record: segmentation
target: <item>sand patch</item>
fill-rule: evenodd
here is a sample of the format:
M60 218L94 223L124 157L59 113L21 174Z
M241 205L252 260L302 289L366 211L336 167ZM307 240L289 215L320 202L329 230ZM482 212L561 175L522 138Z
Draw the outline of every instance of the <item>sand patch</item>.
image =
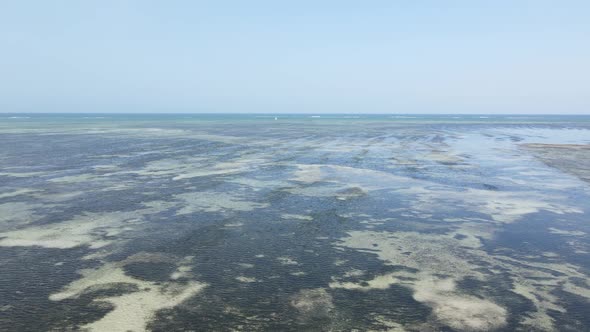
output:
M66 176L58 177L47 180L49 182L60 183L65 184L69 184L92 181L93 182L97 181L101 179L100 177L94 174L92 174L86 173L88 174L83 174Z
M133 173L142 176L157 177L178 175L180 173L189 171L195 168L201 167L206 160L206 158L184 158L182 159L163 159L154 161L147 163L141 170L128 171L128 173Z
M194 192L192 193L188 193L175 195L175 198L181 200L183 203L182 207L176 214L181 215L202 212L244 211L251 211L257 209L268 207L269 203L259 203L246 200L238 193L201 192Z
M523 144L520 146L530 152L548 166L553 167L562 171L573 175L586 182L590 182L590 144Z
M120 233L131 231L136 225L143 222L143 216L160 212L157 208L149 208L140 210L121 212L87 213L77 216L70 220L42 225L36 225L10 231L0 232L0 246L10 247L21 246L37 246L41 247L65 249L80 246L87 246L92 249L98 249L110 245Z
M140 203L145 207L155 211L162 212L177 207L179 203L177 202L166 201L160 200L156 200L152 201L149 201Z
M408 267L423 270L427 269L432 274L456 275L481 277L480 273L473 271L473 266L468 259L479 257L473 253L461 250L459 246L460 241L448 236L434 235L415 232L394 232L354 231L347 233L351 236L342 239L337 245L375 254L382 260Z
M254 283L260 281L256 279L257 278L243 276L239 276L235 278L238 281L244 283Z
M206 176L227 175L235 174L245 172L251 170L264 164L265 160L257 158L244 158L231 161L227 161L211 163L212 158L200 157L189 157L177 159L163 159L150 162L145 165L142 169L115 173L113 174L136 174L141 176L158 177L170 177L176 181Z
M324 288L318 288L316 289L305 289L300 291L292 297L290 302L291 306L299 312L303 319L316 318L324 318L329 316L334 309L334 306L332 297Z
M417 186L413 186L405 189L397 190L398 193L416 196L411 206L414 210L426 213L434 210L438 207L443 206L450 210L465 210L489 215L492 220L501 223L511 223L519 220L526 216L543 210L558 214L564 214L573 213L580 214L584 211L577 207L566 204L568 198L558 195L547 195L536 192L501 192L477 189L457 190L442 186L428 188Z
M4 230L15 227L28 224L33 222L39 219L41 217L36 213L36 209L43 207L42 204L33 203L13 202L6 203L0 204L0 225ZM0 232L0 238L2 235Z
M427 160L430 160L439 163L447 165L455 165L460 164L464 162L464 158L451 154L447 151L443 152L439 151L432 151L425 156Z
M551 227L549 229L550 233L554 234L570 236L582 236L586 235L586 233L582 231L571 231L559 229Z
M525 215L535 213L544 210L557 214L578 213L584 213L581 209L563 204L557 203L556 200L561 200L565 201L567 199L560 197L553 197L531 193L497 193L489 192L485 195L479 190L469 190L468 195L474 195L472 199L468 199L469 203L474 204L476 209L479 207L479 211L490 215L494 220L506 223L514 222Z
M20 178L24 178L41 176L49 174L49 172L0 172L0 176L4 176Z
M361 270L356 269L352 269L348 271L343 275L346 278L355 277L359 277L365 275L366 272Z
M154 257L158 260L158 256L148 254L134 255L124 261L115 263L108 263L96 269L80 270L81 278L73 282L61 291L50 296L50 300L57 301L75 298L93 291L110 288L125 284L135 286L134 291L114 296L98 297L93 300L97 302L107 302L115 307L99 320L80 327L92 331L145 331L146 327L157 311L177 306L197 294L205 288L206 284L194 281L182 282L172 282L161 283L142 280L125 275L123 267L130 262L152 262Z
M59 203L66 202L73 199L85 194L85 192L81 191L64 191L60 192L53 192L48 194L44 193L37 193L33 194L33 197L40 200L44 202L55 202Z
M336 198L339 200L344 201L353 199L361 197L367 195L367 191L363 190L362 188L356 187L350 187L345 189L341 190L336 193Z
M40 190L24 188L26 189L19 189L8 192L0 193L0 199L10 198L22 195L26 195L37 192Z
M226 180L226 182L239 184L240 185L249 187L252 191L259 191L265 189L269 189L283 187L290 185L288 182L280 180L262 180L244 177L245 176L239 176L241 177L236 177Z
M293 214L281 214L281 219L292 220L311 221L313 220L313 217L307 215Z
M171 274L170 279L175 280L182 279L180 278L185 278L191 276L192 267L190 266L179 266L176 271Z
M478 269L482 264L499 268L509 274L514 283L512 291L529 299L535 305L535 311L523 317L521 324L539 330L551 330L555 328L554 323L548 312L552 311L565 312L560 299L553 294L555 290L560 289L590 299L590 287L585 287L571 280L585 280L585 274L579 267L564 263L541 263L524 259L515 259L500 255L491 255L479 248L479 244L474 242L472 246L465 246L461 243L472 236L469 227L474 225L468 223L467 227L448 234L428 234L412 232L387 232L359 231L349 232L349 236L335 243L336 247L346 247L375 255L389 265L406 267L417 270L402 270L375 276L368 280L346 274L341 277L335 276L329 284L330 288L343 288L362 291L374 289L386 289L392 285L396 284L413 289L415 300L431 306L436 322L461 330L485 331L503 326L506 322L507 311L492 300L464 293L456 288L456 283L466 278L470 278L486 281L492 272L485 272ZM456 233L467 234L467 238L456 238Z
M355 282L351 282L333 281L329 283L329 288L340 288L352 290L359 290L366 291L376 289L382 290L390 288L392 284L403 283L400 279L396 278L397 274L387 274L383 275L379 275L369 280L365 281L361 283ZM345 278L349 278L351 275L345 275Z
M290 257L284 256L282 257L278 257L277 260L281 265L299 265L299 263Z
M315 165L297 164L291 180L308 184L319 182L324 182L333 184L340 184L337 190L343 190L355 187L365 191L395 188L399 188L409 183L421 181L405 177L394 175L390 173L368 169L326 164L320 165Z
M176 280L185 278L189 278L193 277L192 269L193 269L192 263L194 259L194 256L185 256L184 258L177 263L177 269L170 275L170 279L172 280Z
M590 282L587 278L584 283L584 285L578 285L571 283L573 282L568 282L564 283L564 285L563 290L572 294L573 294L584 297L587 299L590 299Z
M455 281L452 279L444 279L432 278L430 279L422 279L413 285L414 293L413 297L416 301L424 303L433 308L433 314L437 320L448 326L458 330L477 331L490 331L506 325L507 310L488 300L478 298L474 296L464 295L460 295L455 292Z
M486 331L495 329L506 325L507 310L491 301L458 292L455 288L455 278L440 278L430 271L414 273L403 271L382 275L378 275L371 279L360 282L354 281L334 281L329 284L330 288L342 288L363 291L388 289L392 285L397 284L411 288L414 292L413 296L415 300L430 306L433 310L435 325L440 323L458 330Z
M568 200L566 196L545 194L535 191L524 191L504 192L470 188L466 190L429 181L415 179L375 170L334 165L314 165L298 164L291 180L307 184L322 183L322 185L304 186L287 189L288 192L299 195L319 197L334 196L343 200L359 197L376 190L387 190L407 196L411 209L425 215L444 206L448 208L454 207L458 210L466 210L489 215L492 220L501 223L511 223L519 220L524 216L544 210L557 214L580 213L585 212L580 208L566 204Z
M306 165L300 164L302 165L296 165L297 169L294 173L292 180L295 181L309 184L317 182L322 181L323 177L322 178L321 166L317 165Z
M202 167L201 169L188 172L173 177L173 180L177 180L188 179L198 177L217 175L226 175L240 173L248 171L254 168L262 165L265 161L261 159L242 159L237 161L229 162L222 162L206 167Z
M386 327L386 330L367 330L370 332L384 331L391 332L404 332L408 331L403 325L388 318L380 315L373 315L372 317L373 319ZM420 330L412 328L412 331Z

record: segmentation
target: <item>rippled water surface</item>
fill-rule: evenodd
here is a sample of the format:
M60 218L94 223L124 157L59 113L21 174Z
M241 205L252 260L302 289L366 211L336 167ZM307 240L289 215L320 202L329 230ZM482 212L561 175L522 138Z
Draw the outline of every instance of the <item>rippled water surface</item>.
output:
M235 330L296 331L590 331L590 149L590 116L393 116L215 115L0 115L0 331L231 331Z

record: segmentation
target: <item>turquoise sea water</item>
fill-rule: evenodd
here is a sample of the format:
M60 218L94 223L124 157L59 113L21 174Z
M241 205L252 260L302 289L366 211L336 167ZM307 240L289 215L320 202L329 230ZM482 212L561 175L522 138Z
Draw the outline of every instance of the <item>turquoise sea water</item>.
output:
M590 289L590 186L583 176L589 173L590 116L466 115L318 115L66 114L0 114L0 331L205 331L353 331L589 331Z
M135 114L131 113L125 114L99 113L52 113L48 114L40 113L0 113L1 120L21 123L48 122L56 121L61 123L80 122L140 121L144 122L155 121L247 121L271 121L275 119L285 121L367 121L415 123L431 122L470 123L573 123L590 122L590 115L520 115L508 114L504 115L492 114L470 114L466 115L448 114L435 115L431 114L422 115L412 114L185 114L181 113L163 114Z

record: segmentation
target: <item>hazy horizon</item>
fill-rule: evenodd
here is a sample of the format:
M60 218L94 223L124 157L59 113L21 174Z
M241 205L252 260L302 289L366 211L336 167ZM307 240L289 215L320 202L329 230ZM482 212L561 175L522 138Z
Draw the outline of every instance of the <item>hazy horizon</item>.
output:
M276 116L316 115L329 116L347 115L364 116L406 116L404 115L413 116L590 116L590 113L436 113L428 112L420 113L416 112L412 113L400 113L392 112L372 113L350 112L282 112L263 111L259 112L194 112L188 111L184 112L148 111L127 112L109 111L94 111L90 112L78 111L64 112L42 111L12 112L0 111L0 114L7 115L86 115L90 114L101 115L262 115L271 117Z
M309 1L293 3L220 1L204 2L174 1L165 3L132 1L68 2L21 1L4 4L0 17L0 41L4 46L0 58L0 113L113 113L344 114L590 114L590 22L590 4L582 1L567 1L556 4L548 1L476 3L461 0L444 4L433 1L414 3L326 1L319 4Z

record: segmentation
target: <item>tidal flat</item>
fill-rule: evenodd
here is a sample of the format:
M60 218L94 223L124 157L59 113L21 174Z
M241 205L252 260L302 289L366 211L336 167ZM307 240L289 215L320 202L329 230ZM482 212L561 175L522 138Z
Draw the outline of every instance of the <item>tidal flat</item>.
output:
M590 331L590 116L398 116L292 115L276 116L248 115L42 115L0 116L0 331Z

